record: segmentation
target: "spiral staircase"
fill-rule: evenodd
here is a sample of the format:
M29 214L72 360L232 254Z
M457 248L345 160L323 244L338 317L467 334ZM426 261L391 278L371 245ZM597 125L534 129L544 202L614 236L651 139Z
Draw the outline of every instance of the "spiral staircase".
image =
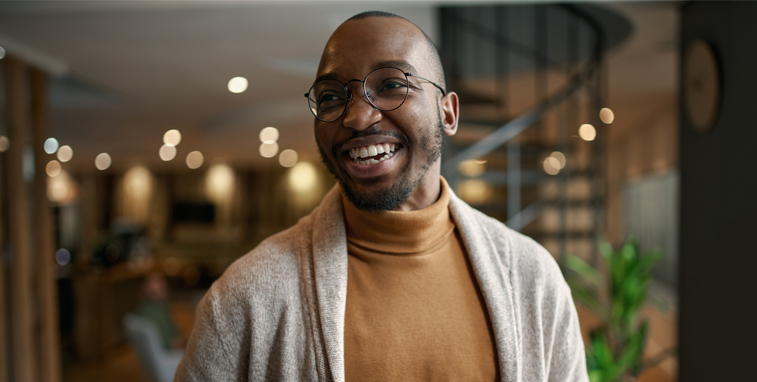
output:
M607 125L600 120L600 110L608 104L603 57L608 50L622 41L631 32L630 24L620 16L608 10L592 5L537 5L450 6L440 8L439 17L441 37L440 55L447 74L447 87L460 96L461 117L458 134L450 139L444 154L442 173L460 196L476 208L540 242L559 260L567 253L578 255L594 263L597 256L596 243L602 231L606 195L604 159L607 145ZM591 124L579 132L583 124Z

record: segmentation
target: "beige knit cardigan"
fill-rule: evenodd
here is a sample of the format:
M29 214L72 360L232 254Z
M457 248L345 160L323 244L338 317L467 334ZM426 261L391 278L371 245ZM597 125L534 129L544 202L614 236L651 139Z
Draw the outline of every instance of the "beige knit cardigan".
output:
M344 381L344 324L347 284L347 240L339 187L335 186L316 209L289 229L269 238L231 265L213 285L198 306L194 327L184 356L176 373L175 381ZM583 344L576 312L569 289L556 263L548 252L537 243L467 205L451 192L450 210L468 253L490 317L495 340L502 381L588 381Z

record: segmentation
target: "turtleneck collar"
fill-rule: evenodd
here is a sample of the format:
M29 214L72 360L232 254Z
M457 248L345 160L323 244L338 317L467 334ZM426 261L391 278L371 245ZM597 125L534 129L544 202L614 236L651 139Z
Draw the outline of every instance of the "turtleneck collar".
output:
M450 190L445 178L441 178L441 191L438 200L429 207L419 210L406 212L390 211L368 212L359 210L342 194L342 198L346 222L348 242L374 252L398 255L424 253L443 243L442 239L451 233L455 227L449 212Z

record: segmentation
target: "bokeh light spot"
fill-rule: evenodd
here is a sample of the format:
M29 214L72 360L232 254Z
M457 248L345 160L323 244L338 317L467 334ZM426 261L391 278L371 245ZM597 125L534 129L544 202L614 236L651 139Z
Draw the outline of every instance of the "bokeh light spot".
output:
M186 159L186 163L189 169L196 169L202 166L203 162L204 162L204 158L201 152L199 151L192 151L187 155Z
M98 170L105 170L109 168L111 164L112 161L110 155L106 153L101 153L96 156L95 161L95 165Z
M57 139L51 137L46 140L43 146L44 150L47 154L53 154L58 150L59 144L57 140Z
M227 87L230 92L238 94L243 92L247 89L248 85L248 80L243 77L235 77L228 81Z
M67 145L63 145L65 146L60 147L57 152L57 157L60 162L67 162L71 160L73 156L73 151L71 147Z
M296 151L291 149L286 149L281 152L279 156L279 162L281 166L286 167L291 167L296 164L298 159L298 155Z
M588 141L593 141L596 137L596 129L590 124L584 124L580 126L579 131L579 135L583 140Z
M51 160L46 166L46 172L49 177L54 177L59 175L61 171L61 164L56 160Z

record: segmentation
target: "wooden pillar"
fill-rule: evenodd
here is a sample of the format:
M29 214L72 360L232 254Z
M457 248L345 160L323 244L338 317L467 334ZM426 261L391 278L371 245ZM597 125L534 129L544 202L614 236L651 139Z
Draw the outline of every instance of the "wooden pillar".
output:
M36 267L39 295L40 328L39 348L40 360L40 382L60 382L60 358L59 321L57 283L55 276L55 247L52 214L47 196L47 184L46 165L49 160L43 148L48 135L48 82L46 73L34 68L30 70L32 141L35 162L34 199L34 237L36 256Z
M8 344L7 334L7 328L6 315L7 307L5 296L5 272L4 261L0 257L0 382L7 382L9 373L7 344ZM0 152L0 252L4 246L4 234L6 224L4 220L5 216L4 206L5 194L5 154Z
M15 57L6 57L4 61L6 80L6 93L8 120L8 137L11 143L7 157L7 163L9 207L9 240L12 257L11 277L12 351L14 379L18 381L36 381L36 368L33 347L32 302L29 263L30 252L29 245L30 234L27 188L23 175L23 155L27 140L26 133L28 118L24 85L24 65Z

